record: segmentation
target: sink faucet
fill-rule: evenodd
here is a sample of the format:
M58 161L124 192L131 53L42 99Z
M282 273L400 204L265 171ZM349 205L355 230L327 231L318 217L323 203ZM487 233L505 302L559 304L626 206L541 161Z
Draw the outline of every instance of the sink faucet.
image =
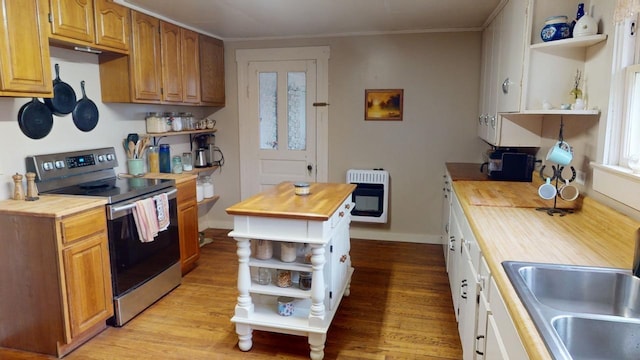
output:
M633 262L633 266L632 273L633 271L633 276L640 278L640 227L636 232L634 258Z

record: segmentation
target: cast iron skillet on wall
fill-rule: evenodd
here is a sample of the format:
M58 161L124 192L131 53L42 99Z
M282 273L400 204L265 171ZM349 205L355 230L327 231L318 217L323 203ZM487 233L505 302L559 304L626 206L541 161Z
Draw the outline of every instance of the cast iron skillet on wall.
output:
M40 102L37 98L33 98L32 100L21 107L18 114L18 120L20 128L25 135L32 139L40 139L49 134L53 126L53 117L50 109L44 103Z
M62 81L59 76L59 64L55 64L55 69L56 77L53 81L53 98L45 98L44 101L54 115L59 116L63 116L72 112L76 105L76 95L72 87L68 84Z
M99 118L99 113L97 107L93 101L89 99L86 95L85 88L85 82L84 79L81 83L81 88L83 96L76 104L73 110L72 115L74 123L79 130L86 132L93 130L96 126Z

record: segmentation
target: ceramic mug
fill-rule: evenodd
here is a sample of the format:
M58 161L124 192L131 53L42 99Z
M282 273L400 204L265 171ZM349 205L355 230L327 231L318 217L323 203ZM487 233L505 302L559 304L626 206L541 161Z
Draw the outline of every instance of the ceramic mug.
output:
M546 178L546 182L539 187L538 192L539 196L543 199L548 200L552 199L556 196L557 192L557 190L555 186L551 184L551 180L550 178Z
M570 145L563 141L561 142L559 141L550 148L546 158L546 160L560 165L565 166L569 164L572 160L573 156Z
M565 184L557 191L562 199L568 201L573 201L577 199L579 195L579 191L577 187L573 185L570 185L569 180L565 180Z

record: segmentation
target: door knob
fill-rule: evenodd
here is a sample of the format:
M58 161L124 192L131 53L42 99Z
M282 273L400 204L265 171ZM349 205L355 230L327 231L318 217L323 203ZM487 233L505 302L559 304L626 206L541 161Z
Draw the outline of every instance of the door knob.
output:
M311 175L313 168L313 167L310 163L309 165L308 163L307 168L309 175Z

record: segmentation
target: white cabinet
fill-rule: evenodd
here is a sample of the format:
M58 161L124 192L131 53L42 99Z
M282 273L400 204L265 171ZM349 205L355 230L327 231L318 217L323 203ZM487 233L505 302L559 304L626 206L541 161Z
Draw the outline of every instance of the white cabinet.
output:
M488 317L488 326L486 338L485 359L520 359L525 360L529 358L516 330L515 326L508 312L503 299L493 279L490 279L490 292L491 296L490 305L491 311Z
M499 15L500 20L498 60L499 67L497 73L497 111L500 113L520 111L520 105L522 89L522 79L525 50L525 36L530 25L528 18L528 8L530 4L529 0L509 0Z
M448 260L449 246L449 228L451 201L451 189L452 185L451 178L446 168L443 177L444 181L443 184L443 195L442 212L441 233L442 231L441 239L443 247L443 251L445 260L445 264Z
M493 280L488 266L480 250L478 243L453 188L449 196L451 200L449 212L449 238L447 246L447 268L452 296L453 304L462 346L464 360L529 359L498 289ZM443 205L443 211L447 211L447 207Z
M477 129L478 136L490 144L496 146L512 146L535 147L540 145L541 123L541 118L516 116L510 115L519 113L521 109L523 75L526 52L525 45L530 26L530 18L528 14L531 0L509 0L483 32L482 78L481 91L480 114L478 118Z

